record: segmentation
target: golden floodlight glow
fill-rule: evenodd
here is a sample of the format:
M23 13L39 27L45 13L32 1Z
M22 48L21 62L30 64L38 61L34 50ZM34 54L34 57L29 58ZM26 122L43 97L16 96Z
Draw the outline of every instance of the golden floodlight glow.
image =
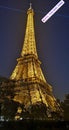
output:
M17 59L17 64L12 73L10 79L15 81L14 90L14 96L13 101L17 102L21 105L19 106L18 107L17 112L15 116L15 120L22 119L22 117L20 117L21 113L23 114L23 112L31 112L32 114L32 105L34 108L38 108L41 110L41 115L43 114L42 119L44 115L45 119L46 117L45 112L47 109L51 112L52 111L58 111L59 109L58 104L54 96L53 97L52 89L51 85L47 83L47 82L44 76L43 72L41 68L41 62L39 60L36 47L36 42L34 26L34 12L32 8L32 6L30 3L30 7L27 12L27 19L25 35L24 40L23 47L21 53L20 58ZM35 113L36 112L38 111L35 109ZM44 109L44 114L42 112ZM23 106L22 108L20 107ZM37 114L39 117L38 113Z

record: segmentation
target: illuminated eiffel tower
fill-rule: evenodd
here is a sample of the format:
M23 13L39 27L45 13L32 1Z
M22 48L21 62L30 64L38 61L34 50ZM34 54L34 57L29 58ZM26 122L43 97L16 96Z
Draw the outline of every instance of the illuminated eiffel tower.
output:
M11 82L12 81L15 81L14 93L15 93L13 98L12 100L19 103L25 107L23 107L19 106L17 110L17 114L15 115L15 119L20 119L21 116L25 117L39 118L44 119L48 117L51 117L51 113L54 112L59 112L60 114L60 106L57 102L54 96L53 97L52 89L51 85L47 83L47 82L43 74L41 67L40 68L41 63L38 58L38 56L36 48L35 32L34 29L34 22L33 15L34 17L34 12L30 3L30 7L27 12L27 22L25 36L22 50L20 58L17 59L17 64L15 68L10 77Z

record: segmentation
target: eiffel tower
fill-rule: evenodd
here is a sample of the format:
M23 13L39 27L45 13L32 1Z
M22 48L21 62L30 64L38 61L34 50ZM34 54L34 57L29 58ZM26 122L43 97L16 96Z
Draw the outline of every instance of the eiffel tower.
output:
M32 7L31 3L30 6L27 12L27 22L25 36L22 50L20 58L17 59L17 64L15 68L10 77L10 81L15 83L14 91L14 97L12 99L13 101L18 103L21 104L17 109L17 111L15 115L15 119L20 119L21 116L27 118L36 118L45 119L51 117L52 115L51 113L53 112L58 113L56 112L60 113L60 106L57 102L54 96L53 95L52 90L52 86L49 84L47 82L44 76L40 64L41 66L41 62L39 61L36 46L35 34L34 27L34 20L33 15L34 17L34 12L32 8Z

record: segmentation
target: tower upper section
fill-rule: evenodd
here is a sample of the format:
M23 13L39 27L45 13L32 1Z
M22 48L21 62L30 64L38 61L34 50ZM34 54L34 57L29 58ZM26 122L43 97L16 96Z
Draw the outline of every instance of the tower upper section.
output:
M37 56L36 43L35 37L34 24L33 18L34 14L34 12L32 8L32 6L30 3L30 8L28 9L27 14L28 15L27 18L27 22L25 35L24 42L21 54L22 57L29 54L35 54L33 55Z
M20 58L17 59L17 63L18 62L13 72L12 73L11 77L9 78L11 79L18 80L22 80L22 81L27 83L29 82L33 82L35 81L36 83L36 78L38 82L42 83L46 83L46 80L41 69L40 65L41 63L38 58L36 47L35 33L34 28L34 22L33 15L34 17L34 12L30 3L30 7L27 12L27 22L25 36L22 50Z

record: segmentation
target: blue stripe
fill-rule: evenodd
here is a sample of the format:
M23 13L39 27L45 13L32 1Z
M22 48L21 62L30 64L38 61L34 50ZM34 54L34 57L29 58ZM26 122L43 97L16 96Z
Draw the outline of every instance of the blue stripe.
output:
M10 10L21 12L25 12L25 11L17 9L11 8L4 6L0 6L0 8L4 8Z

